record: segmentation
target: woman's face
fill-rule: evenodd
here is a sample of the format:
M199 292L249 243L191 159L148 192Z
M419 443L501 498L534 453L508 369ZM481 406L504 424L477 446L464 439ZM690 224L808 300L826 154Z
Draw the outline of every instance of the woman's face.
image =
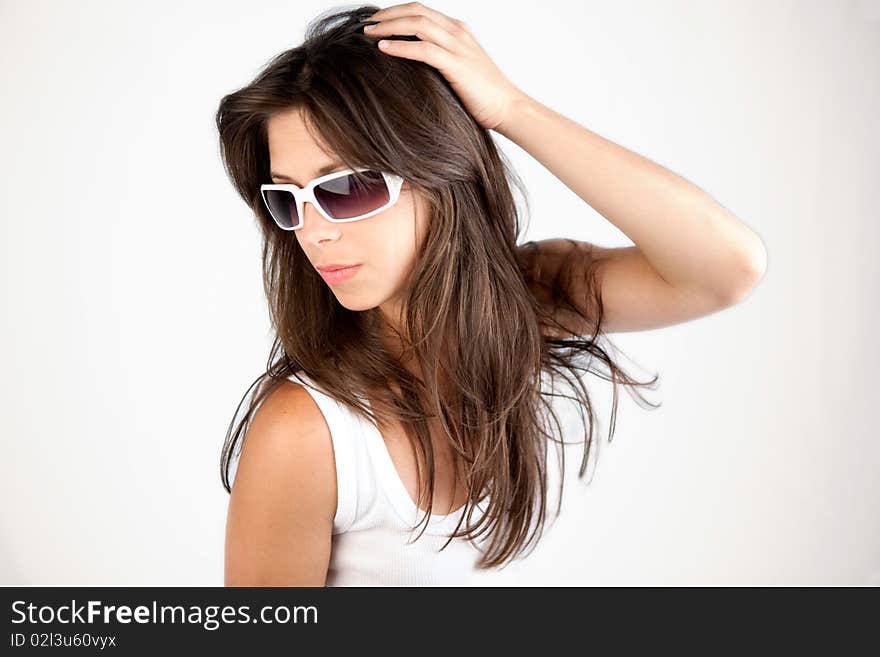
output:
M334 263L361 265L354 275L341 282L325 282L342 305L350 310L361 311L379 307L385 317L397 325L400 309L398 295L413 268L425 237L427 207L423 197L404 180L398 201L383 211L361 221L338 223L329 222L308 202L304 204L304 224L293 233L313 266L322 266ZM267 129L271 171L284 177L273 177L273 183L292 183L302 187L320 175L319 169L339 161L311 137L299 110L290 110L268 118ZM340 163L332 171L343 170L345 166Z

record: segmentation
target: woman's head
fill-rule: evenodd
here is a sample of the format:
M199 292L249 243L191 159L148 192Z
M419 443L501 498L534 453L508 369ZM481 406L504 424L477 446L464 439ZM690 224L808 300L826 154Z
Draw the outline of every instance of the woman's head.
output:
M354 276L339 282L325 281L339 303L348 310L363 311L378 308L388 320L397 323L400 313L400 298L425 240L429 210L428 202L423 193L404 179L398 198L392 206L362 220L350 222L331 222L309 203L304 204L302 225L293 233L304 256L313 267L341 264L359 264ZM347 169L338 156L324 143L301 105L272 115L266 121L268 155L273 183L292 183L302 188L319 175Z
M301 370L333 397L373 422L400 422L427 466L427 501L434 498L434 453L427 421L440 426L466 478L463 484L470 495L466 523L479 502L483 509L478 522L453 535L487 534L488 548L481 561L483 567L497 566L519 555L539 532L545 518L547 449L553 438L545 418L555 415L540 389L544 371L566 378L589 416L581 474L585 471L593 433L593 411L578 373L605 363L612 382L633 383L595 342L601 322L601 299L594 284L590 296L595 333L587 339L556 340L542 334L541 324L550 321L532 294L534 253L517 249L521 228L512 188L524 189L488 132L472 118L441 73L425 63L383 54L361 28L361 21L380 9L369 5L325 16L310 25L303 44L277 55L248 85L223 97L216 115L223 161L232 183L253 212L263 235L263 279L276 339L266 373L255 382L257 391L240 423L231 422L221 461L221 476L228 491L228 465L258 405L290 375ZM280 230L262 201L261 184L288 183L304 186L329 164L395 174L405 181L397 203L371 218L347 223L330 223L307 203L300 230ZM363 263L355 277L331 286L315 271L315 264ZM550 293L573 311L575 307L555 285Z
M326 16L311 26L303 44L275 56L250 84L224 98L216 116L224 162L234 186L256 214L279 277L289 275L293 287L324 287L347 311L370 312L370 317L404 331L405 307L418 274L419 254L427 251L431 276L449 278L448 272L462 264L461 258L475 258L475 265L492 257L485 248L507 254L509 268L514 266L513 251L519 231L503 163L488 132L471 117L439 71L423 63L387 55L376 48L376 39L363 34L360 21L379 9L368 5ZM343 168L363 168L397 174L405 181L397 204L363 221L332 224L307 205L302 229L286 233L276 226L261 199L260 185L275 182L307 183L324 164L337 163ZM355 277L331 287L314 271L314 265L353 260L365 263ZM283 174L292 180L272 179L271 172ZM493 223L476 219L484 217L492 209Z

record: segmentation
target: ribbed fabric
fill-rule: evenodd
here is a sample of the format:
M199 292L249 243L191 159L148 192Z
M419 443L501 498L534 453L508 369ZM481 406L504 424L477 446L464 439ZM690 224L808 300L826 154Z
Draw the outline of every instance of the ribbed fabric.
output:
M424 512L416 506L401 480L381 434L376 427L325 393L310 379L301 372L289 377L291 381L303 385L318 405L330 429L336 463L338 505L333 525L331 556L326 586L439 586L464 585L474 572L479 551L464 538L455 538L441 550L465 509L446 515L432 514L423 533L419 535Z
M455 538L441 551L464 512L464 507L449 515L432 514L423 532L423 511L416 506L401 480L381 434L376 427L324 392L305 373L299 372L288 377L290 381L302 385L316 402L329 427L334 451L337 481L337 510L333 521L331 553L326 586L448 586L467 585L470 577L477 572L475 565L480 555L479 550L465 538ZM551 466L548 499L553 500L559 472ZM475 521L485 510L485 500L474 511ZM235 456L230 467L231 482L238 464ZM554 523L548 518L547 530Z

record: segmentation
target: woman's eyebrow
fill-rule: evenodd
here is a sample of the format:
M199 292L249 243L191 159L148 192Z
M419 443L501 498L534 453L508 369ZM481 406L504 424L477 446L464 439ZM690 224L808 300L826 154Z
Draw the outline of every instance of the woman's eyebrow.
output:
M334 162L320 168L320 169L316 171L312 179L316 178L331 172L345 163L340 162ZM299 183L289 176L275 172L270 172L270 175L274 178L287 180L301 187Z

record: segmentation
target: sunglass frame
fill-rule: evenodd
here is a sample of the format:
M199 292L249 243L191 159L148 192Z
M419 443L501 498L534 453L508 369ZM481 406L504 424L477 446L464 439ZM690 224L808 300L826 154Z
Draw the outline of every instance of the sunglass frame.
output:
M374 171L368 168L357 168L338 171L313 179L303 189L293 184L262 184L260 190L263 203L273 220L280 229L288 231L300 230L304 223L304 202L310 202L324 218L333 223L345 223L362 220L372 216L394 205L398 200L403 182L403 177L387 172L381 172L389 193L389 201L380 207L358 216L342 219L331 217L314 195L314 188L322 183L357 172ZM299 222L295 227L285 227L274 214L266 198L265 191L278 190L291 192L295 199Z

